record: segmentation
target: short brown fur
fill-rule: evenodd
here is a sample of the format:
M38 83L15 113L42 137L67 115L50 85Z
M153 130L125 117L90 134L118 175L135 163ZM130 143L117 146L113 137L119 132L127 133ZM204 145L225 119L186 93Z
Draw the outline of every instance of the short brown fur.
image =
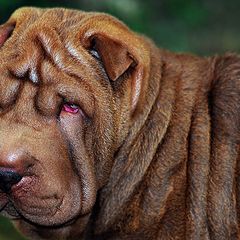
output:
M159 239L163 240L184 239L220 240L240 238L239 225L240 221L239 156L240 128L240 57L233 54L204 58L186 54L176 54L156 47L152 41L131 31L123 24L109 15L62 9L21 8L14 13L7 23L0 26L0 169L12 169L17 171L30 181L10 193L0 192L0 206L8 217L16 216L14 222L17 228L30 239ZM75 103L81 107L84 117L75 119L59 112L64 100ZM43 200L45 195L49 197L53 192L56 200ZM15 154L16 158L12 162L10 154ZM58 198L63 201L57 208Z

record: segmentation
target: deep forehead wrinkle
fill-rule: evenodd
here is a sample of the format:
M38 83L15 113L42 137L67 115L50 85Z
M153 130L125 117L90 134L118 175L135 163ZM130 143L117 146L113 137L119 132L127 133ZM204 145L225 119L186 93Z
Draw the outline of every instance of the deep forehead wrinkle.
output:
M34 83L38 84L41 79L40 75L40 71L41 64L45 59L49 59L53 64L55 66L62 71L70 73L74 68L81 69L82 74L85 69L80 66L87 66L88 62L85 54L80 52L76 50L76 47L72 46L70 48L70 43L63 43L56 31L44 26L37 31L32 30L36 27L32 26L22 37L23 41L19 43L18 56L17 58L12 60L8 67L11 73L18 78L23 78L28 79ZM67 48L65 47L67 44Z
M86 75L84 68L78 69L82 66L90 66L90 71L95 69L92 66L91 60L89 61L89 53L81 47L79 39L74 39L74 33L71 34L67 33L70 26L72 27L81 21L75 11L69 11L73 14L66 14L66 11L59 9L59 11L54 11L50 10L42 11L40 13L36 10L37 14L33 14L23 21L21 17L29 14L25 11L21 9L20 13L17 12L12 16L11 21L16 21L16 27L10 40L14 39L15 40L14 44L15 48L4 48L3 51L1 63L9 68L10 72L18 78L23 78L28 79L34 83L38 83L41 81L39 69L41 64L45 58L49 58L56 67L65 72L72 74L74 67L81 71L82 75ZM55 25L49 26L48 21L55 22ZM19 29L20 31L24 25L24 32L23 30L19 36Z
M60 90L64 92L69 92L68 96L74 94L66 89L66 84L74 86L75 91L77 89L82 100L86 94L81 94L84 90L90 96L93 91L93 86L108 87L105 81L107 78L105 73L101 66L88 50L86 45L82 46L81 37L85 30L84 25L92 16L86 13L80 14L77 12L69 10L60 11L60 14L50 10L36 10L37 14L23 10L18 13L14 14L10 19L16 26L11 36L2 49L0 49L0 54L3 56L0 61L1 68L0 73L9 72L13 78L24 86L26 81L36 87L36 103L44 91L39 91L51 87L52 91L48 93L54 95L59 95ZM101 94L100 92L95 94L88 102L95 101ZM68 83L66 79L72 79ZM16 95L18 100L19 91ZM49 25L49 21L54 24ZM104 81L99 81L99 79L104 79Z

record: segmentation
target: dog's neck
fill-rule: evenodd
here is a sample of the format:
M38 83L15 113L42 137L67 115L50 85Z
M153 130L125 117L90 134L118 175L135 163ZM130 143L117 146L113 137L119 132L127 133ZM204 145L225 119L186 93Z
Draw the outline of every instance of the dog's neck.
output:
M160 93L166 83L162 83L162 72L165 68L164 61L159 61L165 53L160 50L153 44L149 43L150 46L151 62L149 79L145 79L148 84L147 86L145 100L141 110L134 118L133 124L124 142L118 150L114 162L113 171L111 174L108 184L100 193L100 209L98 222L96 225L99 232L103 232L119 219L127 203L135 192L147 171L155 154L157 147L164 135L170 119L170 114L171 110L166 105L166 112L161 114L165 123L161 126L154 125L151 121L152 117L159 113L158 109L161 105ZM158 130L154 130L155 127L163 127L161 136L159 135L156 139L152 139ZM143 145L143 152L139 152L139 145ZM173 102L169 103L169 107L173 105ZM140 160L142 164L138 164ZM161 96L163 99L166 96ZM172 93L173 96L176 93ZM126 179L130 179L127 182ZM111 193L115 192L114 195ZM153 119L154 122L155 117Z
M152 46L151 55L152 53L150 72L155 74L150 75L144 109L133 125L124 143L116 156L112 174L111 173L109 184L100 192L99 218L95 227L97 233L101 233L111 231L118 231L118 229L112 229L111 226L119 226L120 231L138 230L143 226L151 226L156 223L156 219L160 220L166 211L165 207L173 191L186 192L186 164L188 157L188 152L182 149L187 147L188 132L191 127L191 119L195 104L195 100L198 93L199 89L208 89L202 84L209 84L202 79L211 79L210 75L201 77L201 67L205 67L210 61L192 56L180 55L173 55L168 52L162 51ZM173 141L177 139L175 149L166 149L164 141ZM194 72L199 72L194 76L200 76L198 79L192 79L190 74L184 69L189 69ZM178 152L185 152L185 156L178 156ZM185 91L189 91L188 96L184 101ZM172 130L172 125L176 126L179 130ZM176 137L174 133L181 133ZM179 101L181 105L175 105ZM181 63L185 61L185 66ZM181 193L182 199L185 198ZM174 144L168 144L170 147Z

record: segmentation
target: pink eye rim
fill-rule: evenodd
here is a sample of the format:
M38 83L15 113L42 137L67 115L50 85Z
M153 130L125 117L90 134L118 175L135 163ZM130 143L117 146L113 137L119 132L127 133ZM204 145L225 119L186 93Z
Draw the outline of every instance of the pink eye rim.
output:
M72 114L76 114L80 112L80 107L77 105L73 103L71 103L65 102L62 107L62 110L61 111Z

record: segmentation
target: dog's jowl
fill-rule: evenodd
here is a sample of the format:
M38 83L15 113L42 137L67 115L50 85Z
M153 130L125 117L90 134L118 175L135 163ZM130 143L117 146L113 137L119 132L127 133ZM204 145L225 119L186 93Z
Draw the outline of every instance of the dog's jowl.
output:
M239 152L240 134L240 58L233 54L205 58L184 54L175 54L156 47L152 41L131 31L121 22L109 15L56 8L52 9L22 8L15 12L6 23L0 26L0 213L11 219L15 226L29 239L102 239L111 240L122 239L167 240L180 239L222 240L240 238L239 224L240 220Z

